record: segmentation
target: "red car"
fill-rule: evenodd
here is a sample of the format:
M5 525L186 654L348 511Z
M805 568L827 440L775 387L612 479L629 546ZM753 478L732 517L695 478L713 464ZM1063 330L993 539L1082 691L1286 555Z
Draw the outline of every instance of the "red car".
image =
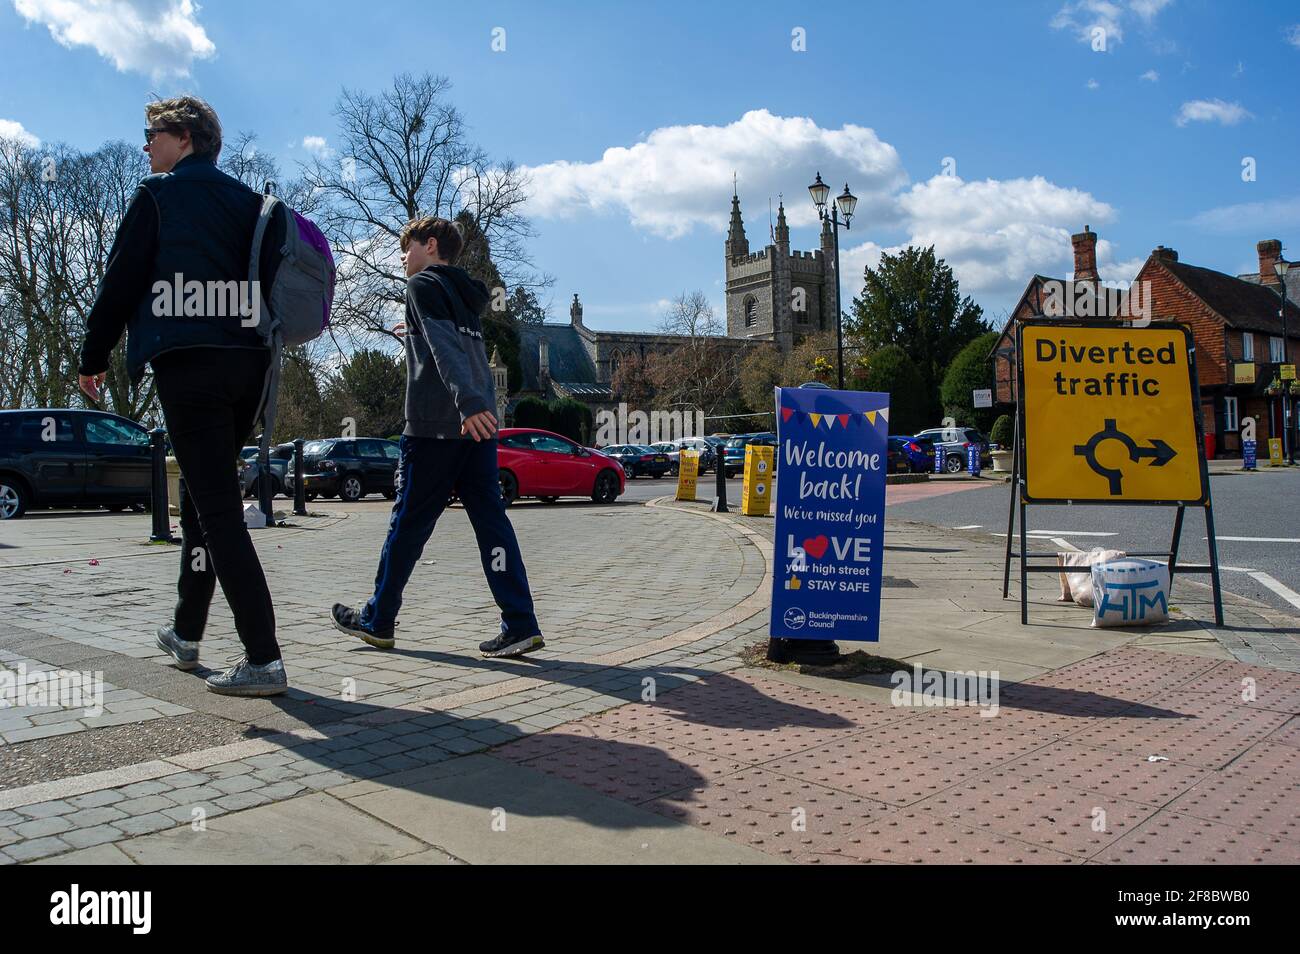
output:
M520 497L538 497L549 503L563 496L586 496L599 503L613 503L625 490L625 474L619 462L593 449L584 447L556 433L532 428L503 428L498 433L498 463L503 497L508 505Z

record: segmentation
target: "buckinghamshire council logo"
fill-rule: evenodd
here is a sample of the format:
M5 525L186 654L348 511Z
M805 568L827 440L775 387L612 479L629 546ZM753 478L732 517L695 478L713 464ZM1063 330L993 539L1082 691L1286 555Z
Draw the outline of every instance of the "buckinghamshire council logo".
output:
M802 628L806 622L806 616L803 610L797 607L791 607L786 610L783 618L785 624L789 629L796 630Z

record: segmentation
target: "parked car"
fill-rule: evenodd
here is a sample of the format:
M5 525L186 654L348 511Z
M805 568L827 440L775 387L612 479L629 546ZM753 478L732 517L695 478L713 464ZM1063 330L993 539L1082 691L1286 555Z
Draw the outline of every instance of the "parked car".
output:
M936 448L932 441L924 438L890 435L888 439L890 451L890 472L928 473L933 471ZM896 470L893 465L895 450L906 465L905 469Z
M548 431L530 428L503 428L498 433L498 462L502 495L507 505L522 497L537 497L547 502L554 502L563 496L585 496L599 503L612 503L626 490L625 472L618 460L601 451L581 446L565 437Z
M673 442L676 446L678 453L677 461L680 467L680 452L684 450L698 452L700 456L699 461L698 473L702 475L715 467L715 453L714 444L706 438L698 437L694 438L680 438Z
M664 476L670 469L671 465L665 454L646 445L627 444L607 446L599 452L615 460L621 464L627 479L633 479L638 476L645 475L657 478Z
M150 437L145 428L129 419L101 411L73 409L0 410L0 519L19 519L28 509L55 506L102 505L113 511L149 503L152 484Z
M758 432L754 433L737 435L727 440L724 449L724 465L726 469L726 476L733 477L743 472L745 457L745 447L751 444L777 447L777 435L772 432ZM773 473L777 471L777 461L774 453L773 462Z
M294 446L291 442L271 447L269 451L269 467L272 481L271 496L274 497L285 492L286 482L285 478L293 469ZM240 459L242 464L240 473L241 487L247 499L258 495L258 477L260 473L260 465L258 458L260 448L256 446L246 446L241 451Z
M678 471L680 447L673 441L665 441L649 445L651 450L658 454L663 454L669 463L669 467L667 473L668 476L676 476Z
M400 456L398 445L392 441L376 438L332 438L308 441L304 444L303 461L304 496L308 501L320 496L328 498L336 496L345 501L356 501L371 493L379 493L389 500L395 497L395 478ZM294 496L295 478L290 468L283 477L285 492L290 496Z
M973 444L979 445L982 466L991 464L988 439L976 429L963 426L929 428L918 433L916 437L930 440L934 444L936 451L944 453L944 470L952 475L966 470L968 448Z

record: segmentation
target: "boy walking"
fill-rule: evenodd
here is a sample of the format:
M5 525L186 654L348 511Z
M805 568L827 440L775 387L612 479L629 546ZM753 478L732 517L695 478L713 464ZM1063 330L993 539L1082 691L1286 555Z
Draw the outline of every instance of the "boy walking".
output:
M408 279L404 322L395 329L404 339L407 366L406 425L401 439L397 492L387 536L380 557L373 595L360 611L338 603L331 608L334 627L379 648L392 648L402 593L438 519L453 492L459 497L472 524L488 583L502 616L499 635L479 645L486 657L518 656L544 647L517 539L505 512L498 477L494 388L479 317L489 297L487 287L453 264L461 253L462 239L454 224L442 218L427 217L410 221L401 234L402 261Z

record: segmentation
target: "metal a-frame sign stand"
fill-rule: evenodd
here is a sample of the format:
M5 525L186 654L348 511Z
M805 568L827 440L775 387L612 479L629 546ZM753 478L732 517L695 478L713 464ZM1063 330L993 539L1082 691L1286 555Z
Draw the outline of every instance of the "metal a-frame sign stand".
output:
M1033 505L1144 506L1176 506L1171 544L1167 551L1128 552L1129 557L1163 558L1167 562L1171 591L1175 574L1210 574L1216 627L1223 627L1223 616L1217 543L1205 452L1204 436L1199 414L1200 396L1194 345L1188 344L1187 353L1191 382L1192 418L1195 423L1196 442L1201 482L1204 492L1203 500L1142 500L1138 501L1089 499L1028 499L1026 478L1024 356L1022 335L1025 325L1050 325L1057 328L1115 328L1115 322L1053 319L1039 320L1029 319L1017 325L1017 407L1004 565L1003 599L1008 598L1012 557L1019 559L1021 623L1028 624L1028 574L1032 572L1053 573L1090 573L1092 569L1030 564L1032 558L1055 558L1054 554L1028 552L1026 509ZM1210 564L1179 564L1177 560L1185 513L1189 506L1201 507L1205 517ZM1017 504L1019 509L1018 550L1013 551ZM1153 323L1147 327L1175 327L1177 323Z

